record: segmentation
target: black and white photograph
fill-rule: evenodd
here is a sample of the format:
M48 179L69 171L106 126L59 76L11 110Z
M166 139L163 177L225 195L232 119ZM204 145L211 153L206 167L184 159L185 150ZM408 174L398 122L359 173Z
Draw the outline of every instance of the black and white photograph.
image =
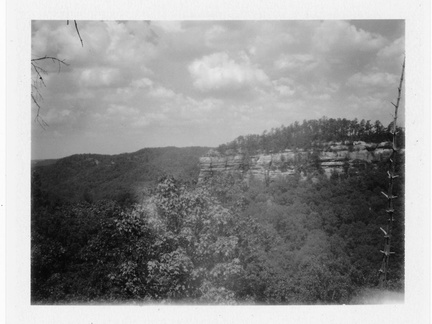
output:
M143 301L210 303L309 304L373 303L385 298L403 301L404 279L404 21L397 20L321 21L32 21L32 98L33 102L32 147L32 301L45 303Z
M55 309L113 310L128 306L137 315L185 309L192 318L194 309L207 309L221 317L221 310L235 311L276 309L281 321L294 309L296 322L302 321L310 309L339 313L335 319L356 323L371 308L382 319L390 321L413 307L413 287L430 284L430 247L424 244L431 236L412 234L430 223L423 193L416 199L414 192L430 192L430 179L420 184L422 167L430 175L430 157L419 153L419 132L424 128L426 107L417 106L428 92L417 73L425 63L410 48L423 46L410 30L411 19L399 15L354 17L296 16L279 17L204 16L175 15L169 19L143 14L141 19L112 14L105 18L76 15L31 16L26 27L25 79L21 82L27 98L16 119L28 125L21 142L27 152L15 160L24 161L23 181L14 182L15 193L26 184L25 196L14 199L15 206L25 204L16 221L9 221L7 245L24 244L11 259L25 290L24 306L37 313ZM114 320L81 316L75 323L106 323ZM183 314L166 322L188 322ZM23 225L22 236L11 234ZM254 322L269 321L264 318L254 317ZM220 323L234 321L222 316ZM418 306L422 310L427 294Z

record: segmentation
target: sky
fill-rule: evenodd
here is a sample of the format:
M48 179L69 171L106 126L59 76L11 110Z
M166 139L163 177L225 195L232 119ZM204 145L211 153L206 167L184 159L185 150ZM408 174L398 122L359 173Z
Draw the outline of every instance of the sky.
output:
M32 108L32 159L58 158L80 153L117 154L136 151L145 147L184 146L205 146L214 147L232 140L241 135L260 134L267 130L307 119L336 118L379 120L386 126L391 122L394 109L390 102L396 100L405 47L405 26L403 20L368 20L340 21L336 20L271 21L78 21L78 28L83 41L82 47L73 23L63 21L32 21L31 50L32 59L51 56L64 60L69 65L60 67L52 60L37 61L46 72L42 76L45 84L37 83L40 116L48 126L43 127L34 120L38 109L34 102ZM404 98L402 98L398 121L404 125ZM38 76L32 71L33 81Z

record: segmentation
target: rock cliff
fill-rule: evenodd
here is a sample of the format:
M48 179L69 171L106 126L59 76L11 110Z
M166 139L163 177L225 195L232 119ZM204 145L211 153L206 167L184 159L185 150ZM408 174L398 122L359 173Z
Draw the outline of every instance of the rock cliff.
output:
M226 173L233 173L240 174L249 179L252 177L264 181L293 175L297 172L304 175L307 173L316 171L321 168L328 177L333 173L357 172L356 170L364 169L390 157L392 150L392 142L373 143L369 143L358 141L356 142L338 142L312 143L312 148L308 150L299 149L297 150L285 150L284 152L250 155L246 153L238 152L227 152L223 154L215 150L211 150L204 156L199 159L200 169L199 180L203 179L221 172Z

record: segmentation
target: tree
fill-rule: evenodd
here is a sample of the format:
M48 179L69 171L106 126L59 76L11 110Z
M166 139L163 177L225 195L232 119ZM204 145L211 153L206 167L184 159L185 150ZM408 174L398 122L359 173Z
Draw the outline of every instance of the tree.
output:
M35 121L37 121L42 128L44 128L48 125L43 119L40 115L41 106L41 102L43 98L39 90L41 86L46 87L43 76L48 74L48 73L41 63L44 62L50 62L54 64L58 65L58 74L60 71L62 66L66 66L70 65L66 63L65 59L61 59L56 57L46 55L42 57L38 57L31 59L32 74L31 91L31 96L32 100L36 106L37 110ZM82 46L83 46L83 41L80 34L77 21L74 19L74 26ZM69 25L69 20L66 21L67 25Z
M154 201L157 211L149 221L154 225L154 230L159 234L154 247L158 252L159 257L149 265L150 275L158 287L158 291L168 298L192 298L207 302L233 302L236 278L241 274L242 268L240 264L238 246L238 238L233 230L235 218L229 210L219 205L206 189L202 187L190 191L172 177L163 177L159 183Z
M388 176L388 186L387 193L383 192L381 193L387 198L387 207L386 212L388 215L388 222L385 230L380 228L384 235L384 247L381 251L383 255L381 266L379 270L379 285L382 287L387 284L387 276L388 272L390 255L396 253L391 250L391 244L393 227L394 217L394 199L398 198L393 194L394 190L394 180L400 176L396 174L396 161L398 149L397 136L396 138L397 126L397 117L401 96L402 86L404 77L405 63L405 59L404 59L398 91L398 95L396 104L392 103L395 108L394 118L391 131L392 137L392 153L389 159L390 165L387 172Z

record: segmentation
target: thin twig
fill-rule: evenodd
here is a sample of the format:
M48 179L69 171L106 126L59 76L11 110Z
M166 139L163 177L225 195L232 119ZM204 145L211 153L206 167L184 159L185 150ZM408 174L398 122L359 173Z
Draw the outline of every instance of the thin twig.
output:
M33 63L31 63L32 66L36 72L39 77L39 79L46 88L46 83L45 85L44 80L40 72L45 72L44 70L37 66Z
M38 114L39 116L39 111L41 107L35 98L33 94L31 94L31 96L35 104L37 105L38 109Z
M77 22L78 21L74 20L75 28L79 37L82 47L83 47L83 41L80 35L80 33L78 27Z
M32 84L31 86L32 90L31 93L33 94L35 91L37 94L41 99L42 101L43 99L43 98L40 92L39 91L37 84Z
M42 97L37 86L38 81L46 87L42 74L47 74L47 71L38 65L37 62L45 60L51 60L59 65L58 72L60 72L62 63L67 66L70 65L64 61L66 60L61 60L55 57L49 56L42 57L31 59L31 65L35 71L37 75L37 80L34 80L34 84L32 86L31 98L36 105L38 109L37 108L37 113L35 119L44 130L49 126L45 121L40 115L41 106L38 101L38 100L35 96L35 91L41 99Z
M39 116L37 116L36 120L43 129L46 130L46 127L50 126L45 122L45 120Z
M52 60L53 62L58 64L58 72L60 72L62 64L68 66L69 64L65 62L65 60L58 59L57 57L50 56L44 55L46 56L31 59L31 64L37 75L37 77L33 81L31 95L33 101L37 107L37 113L35 119L45 131L45 127L49 126L40 116L41 105L39 104L38 100L44 100L40 93L38 87L38 82L43 84L44 87L46 87L42 74L48 74L46 70L39 66L37 62L45 60ZM83 41L79 31L78 25L76 20L74 20L75 29L80 40L80 41L83 48ZM67 20L67 25L69 25L69 20ZM37 95L40 98L36 98Z
M31 94L31 97L34 103L37 105L38 109L35 119L35 121L37 121L41 127L45 130L45 127L49 126L40 116L40 111L41 107L37 101L33 94Z
M36 59L31 59L31 62L43 60L50 59L54 61L56 61L65 65L68 66L69 64L64 61L66 60L61 60L55 57L49 56L43 56L45 57L34 58Z
M77 22L75 19L74 22L75 28L80 40L82 46L83 48L83 41L80 35L80 33L78 27ZM67 20L67 25L69 25L69 20Z

